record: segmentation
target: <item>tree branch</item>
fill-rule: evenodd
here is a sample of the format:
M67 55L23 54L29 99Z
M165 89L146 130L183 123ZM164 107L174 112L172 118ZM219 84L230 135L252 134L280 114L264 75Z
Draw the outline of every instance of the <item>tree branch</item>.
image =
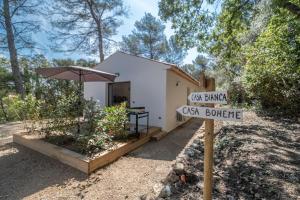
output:
M283 3L283 7L290 11L291 12L296 15L296 17L300 19L300 7L293 3L289 1L287 1Z

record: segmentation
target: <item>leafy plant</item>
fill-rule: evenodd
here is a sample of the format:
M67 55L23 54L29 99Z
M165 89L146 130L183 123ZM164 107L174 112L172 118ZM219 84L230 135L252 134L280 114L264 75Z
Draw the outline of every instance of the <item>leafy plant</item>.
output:
M45 125L43 129L44 129L45 133L49 135L53 133L50 132L59 132L65 134L71 131L70 129L76 124L78 115L78 106L77 95L73 93L67 96L65 95L61 95L57 100L57 104L44 105L43 110L43 115L48 117L48 119L44 125Z
M100 133L102 134L96 134L80 135L80 136L76 138L76 143L81 153L90 154L99 152L100 150L107 149L112 145L112 137L104 133Z
M300 107L300 102L299 98L300 92L300 61L299 57L300 49L300 22L292 17L286 17L286 11L281 10L281 11L271 18L270 23L266 29L252 46L248 48L246 52L247 60L246 68L244 78L244 84L247 92L250 97L260 102L263 108L268 109L275 109L297 114Z
M39 119L40 117L40 107L42 103L42 101L37 99L32 95L28 95L23 99L18 95L7 95L9 96L3 98L3 101L5 109L10 120L32 120Z
M94 133L97 126L98 121L102 118L103 118L104 114L104 113L99 104L99 102L95 101L92 99L88 100L86 100L84 104L84 111L83 109L84 116L84 120L86 124L87 129L90 133Z
M112 136L116 138L121 138L119 139L126 138L128 135L128 131L127 133L126 126L128 125L129 121L126 108L126 102L116 106L106 107L105 107L103 111L104 112L104 116L103 118L99 120L96 132L102 134L100 133L105 133Z

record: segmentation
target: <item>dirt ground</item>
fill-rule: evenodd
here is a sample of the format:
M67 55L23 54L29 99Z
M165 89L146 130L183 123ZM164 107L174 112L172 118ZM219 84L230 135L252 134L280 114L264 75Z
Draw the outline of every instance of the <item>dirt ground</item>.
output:
M215 139L214 154L214 182L213 199L230 200L300 200L300 121L283 118L272 118L264 116L259 116L253 112L244 112L244 121L241 123L229 122L224 122L223 125ZM186 147L187 151L182 159L178 158L175 166L181 166L177 163L182 163L184 167L179 172L178 167L173 169L169 175L165 187L170 186L169 195L164 192L161 193L165 199L174 200L187 200L202 199L203 191L203 140L195 139L189 147ZM181 173L186 177L184 183L179 177Z
M182 127L175 130L159 142L150 142L110 165L97 171L88 177L79 171L65 165L57 161L13 143L0 144L0 200L9 199L13 200L20 199L61 199L97 199L104 200L139 199L140 196L153 190L153 186L161 181L167 176L176 157L184 148L190 140L200 134L198 130L202 123L201 120L192 119Z
M181 183L181 179L175 178L172 183L166 183L172 185L172 195L165 198L171 200L186 200L201 199L203 191L203 142L201 142L202 134L198 129L202 124L200 120L192 120L181 128L176 130L159 142L150 142L105 168L98 170L89 177L74 169L47 157L18 145L8 143L0 146L0 200L5 199L97 199L105 200L138 199L142 195L153 192L153 187L175 172L170 168L178 155L186 155L186 183ZM276 199L281 200L298 200L300 196L300 122L282 118L272 118L264 116L259 116L252 112L245 112L243 123L224 122L222 127L218 122L219 131L215 141L214 186L213 194L215 199L246 200Z
M11 134L17 133L19 131L23 129L24 125L20 122L9 122L11 123L0 124L0 139L7 138L11 136Z
M216 180L215 195L222 199L230 198L233 199L273 199L296 200L300 199L300 122L285 118L272 118L265 116L259 116L253 112L247 112L243 124L233 123L225 124L218 135L216 145L216 155L217 159L215 171Z

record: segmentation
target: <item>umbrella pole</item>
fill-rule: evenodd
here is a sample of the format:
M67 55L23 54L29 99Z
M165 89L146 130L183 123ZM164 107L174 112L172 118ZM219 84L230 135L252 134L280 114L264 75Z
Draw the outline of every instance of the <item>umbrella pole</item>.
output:
M80 125L80 121L81 107L81 98L82 94L81 96L82 81L82 74L80 69L79 74L79 84L78 93L79 97L78 106L78 116L77 129L77 133L80 134L80 129L81 129Z

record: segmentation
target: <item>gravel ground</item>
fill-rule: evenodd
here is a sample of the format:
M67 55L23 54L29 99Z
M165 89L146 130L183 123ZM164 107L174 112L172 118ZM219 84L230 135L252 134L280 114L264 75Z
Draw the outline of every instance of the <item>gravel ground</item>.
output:
M18 132L18 131L23 130L24 126L21 122L9 122L11 123L0 124L0 139L6 138L11 136L11 134Z
M198 130L202 123L201 120L193 119L183 126L175 130L159 142L150 142L110 165L97 171L88 177L82 173L57 161L13 143L0 144L0 200L9 199L13 200L20 199L94 199L109 200L130 199L139 199L140 196L153 190L153 186L166 178L170 171L171 166L178 155L183 150L190 140L196 137L201 133Z
M244 123L225 122L215 138L214 173L214 186L213 195L214 199L234 200L238 199L245 200L274 200L296 200L300 199L300 125L299 121L282 118L273 118L261 116L257 116L254 112L244 112ZM178 157L173 169L168 176L160 193L160 197L171 200L187 200L201 199L203 192L203 142L201 137L198 137L186 148L182 156Z

